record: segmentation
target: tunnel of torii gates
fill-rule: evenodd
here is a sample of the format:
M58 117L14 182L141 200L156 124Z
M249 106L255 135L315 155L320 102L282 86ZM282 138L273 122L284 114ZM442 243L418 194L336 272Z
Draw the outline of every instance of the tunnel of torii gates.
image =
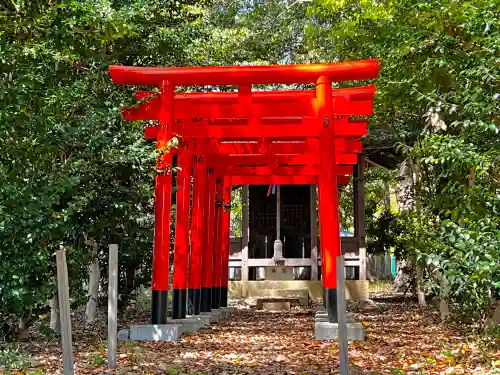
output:
M136 92L137 105L121 109L125 120L156 121L157 125L145 127L145 138L155 140L159 151L155 189L155 229L152 274L152 324L164 324L167 320L167 298L169 286L170 213L172 192L172 165L174 152L177 156L177 177L172 314L173 319L186 318L188 298L195 315L227 306L228 284L231 190L233 185L274 184L318 184L322 271L324 302L331 322L337 322L336 257L340 255L338 185L347 182L363 146L359 139L367 133L366 117L371 114L375 86L332 89L332 82L373 79L377 77L380 67L378 59L360 61L325 64L213 67L144 67L110 66L110 74L115 84L157 87L157 91L140 91ZM266 84L312 84L316 89L287 91L254 91L251 86ZM237 85L237 92L175 92L178 86L218 86ZM180 140L178 147L166 149L173 135Z

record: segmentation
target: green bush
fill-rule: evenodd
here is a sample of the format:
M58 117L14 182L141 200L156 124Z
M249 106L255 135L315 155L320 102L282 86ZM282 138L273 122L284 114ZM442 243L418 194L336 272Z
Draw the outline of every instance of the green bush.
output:
M16 370L23 369L23 370L29 367L30 361L28 357L17 348L13 346L6 346L0 349L0 368L8 373L12 370Z

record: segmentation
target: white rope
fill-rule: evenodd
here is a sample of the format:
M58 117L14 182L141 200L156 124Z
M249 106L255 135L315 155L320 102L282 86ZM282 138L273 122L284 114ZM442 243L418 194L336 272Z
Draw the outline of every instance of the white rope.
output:
M281 218L281 211L280 207L281 207L280 185L277 185L277 190L276 194L277 198L276 205L276 236L277 240L280 240Z
M274 243L274 253L273 258L276 263L283 262L284 258L283 257L283 245L281 239L280 240L281 234L281 211L280 207L281 207L280 185L277 185L276 198L277 196L276 207L276 239Z

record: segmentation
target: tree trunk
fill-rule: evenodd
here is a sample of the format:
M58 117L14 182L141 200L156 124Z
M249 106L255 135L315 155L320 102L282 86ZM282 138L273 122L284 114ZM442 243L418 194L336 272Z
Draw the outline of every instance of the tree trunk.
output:
M414 262L416 270L416 290L418 301L419 306L423 307L426 306L426 299L425 294L422 287L424 275L423 272L424 271L421 265L420 266L415 258ZM413 180L414 178L414 193L415 209L418 213L421 208L420 193L420 165L417 163L414 167Z
M50 316L50 327L54 332L59 333L61 332L60 315L58 297L58 295L57 290L55 294L53 297L50 301L50 309L51 307Z
M500 325L500 301L497 301L492 305L494 309L492 313L491 317L488 317L485 322L485 329L489 330L490 329L497 329Z
M392 262L391 251L392 250L388 249L385 251L384 258L384 267L385 279L387 280L391 280L393 279L392 272Z
M29 337L29 323L32 313L32 308L31 305L28 309L19 320L18 329L18 340L21 341L27 341Z
M418 301L419 306L424 307L428 304L426 304L425 294L422 288L423 278L423 270L421 266L417 264L415 265L416 271L416 290Z
M98 253L99 246L95 239L96 238L86 238L85 243L92 247L92 262L89 267L88 297L88 300L86 306L86 319L88 323L92 322L95 320L97 313L97 305L99 290L100 277L100 273Z
M390 248L385 250L385 257L384 262L385 266L384 273L385 273L384 278L387 280L393 280L392 272L391 255L391 250ZM389 183L386 180L384 183L385 194L384 203L385 209L387 212L391 212L391 192Z
M366 279L370 282L374 282L376 281L376 277L375 278L374 274L376 275L376 273L375 256L373 254L369 254L368 256L367 254L366 265Z
M391 197L390 186L388 182L386 180L384 183L385 196L384 199L384 205L386 210L389 211L391 210Z
M408 292L411 288L413 284L413 278L410 265L408 265L406 260L402 260L398 262L397 268L397 272L396 276L394 280L394 284L397 290L404 293Z
M398 167L397 177L398 183L396 189L396 195L398 210L400 212L413 209L414 205L413 176L408 162L404 161ZM401 259L398 263L396 276L394 280L394 284L397 290L406 293L411 290L414 280L414 276L410 262L406 259Z
M396 189L396 193L398 206L398 210L402 211L414 208L413 180L412 175L410 167L407 162L403 162L399 165L397 177L398 181L398 185Z
M435 269L433 272L434 276L438 281L440 285L439 306L440 314L442 322L445 322L448 318L450 314L450 312L448 302L448 293L444 292L445 288L448 284L447 280L446 280L438 269Z

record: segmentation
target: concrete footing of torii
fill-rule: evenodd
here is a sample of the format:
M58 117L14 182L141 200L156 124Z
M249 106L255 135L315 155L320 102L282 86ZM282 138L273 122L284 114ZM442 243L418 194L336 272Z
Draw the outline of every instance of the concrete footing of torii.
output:
M329 321L328 314L326 310L318 310L315 315L315 339L320 341L333 340L338 340L338 323L330 323ZM348 341L364 341L365 336L364 331L364 327L360 322L355 322L349 314L347 314L347 337Z
M219 309L214 309L210 312L202 313L199 315L189 315L183 319L169 319L166 324L155 325L151 324L133 325L128 328L118 331L118 341L175 341L181 338L184 333L189 332L195 332L213 324L218 324L222 321L227 319L234 313L235 309L231 307L222 307Z
M185 319L169 319L167 324L155 325L149 324L137 325L133 325L128 328L118 331L118 341L175 341L181 338L184 333L189 332L195 332L213 324L218 324L222 321L228 319L234 312L236 308L224 307L204 314L187 316ZM329 322L327 311L320 310L315 313L315 339L320 341L333 340L338 340L338 324ZM364 341L365 336L364 331L364 326L360 323L354 322L348 314L347 327L347 337L349 341Z

